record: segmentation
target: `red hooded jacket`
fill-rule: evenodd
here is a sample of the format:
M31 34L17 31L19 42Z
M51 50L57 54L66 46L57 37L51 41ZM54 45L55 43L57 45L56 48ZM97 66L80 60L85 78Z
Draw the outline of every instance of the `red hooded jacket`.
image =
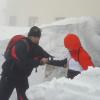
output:
M93 66L94 68L94 65L92 61L90 56L89 55L84 49L81 44L80 39L78 38L79 37L73 34L68 34L64 39L64 44L65 46L69 51L72 57L73 58L80 63L80 64L84 70L87 70L89 66Z

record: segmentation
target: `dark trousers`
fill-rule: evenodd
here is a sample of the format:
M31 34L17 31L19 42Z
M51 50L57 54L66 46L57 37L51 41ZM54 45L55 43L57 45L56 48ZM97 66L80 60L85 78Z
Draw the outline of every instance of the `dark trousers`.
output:
M78 71L71 70L69 69L67 74L67 78L71 78L72 79L79 74L81 73Z
M26 80L22 80L17 83L14 82L8 79L6 78L8 77L3 77L2 79L1 77L0 84L0 100L9 100L10 97L14 89L15 88L16 88L17 96L18 99L16 100L28 100L25 94L26 90L26 85L25 87L26 83ZM22 81L22 82L21 83L21 81Z

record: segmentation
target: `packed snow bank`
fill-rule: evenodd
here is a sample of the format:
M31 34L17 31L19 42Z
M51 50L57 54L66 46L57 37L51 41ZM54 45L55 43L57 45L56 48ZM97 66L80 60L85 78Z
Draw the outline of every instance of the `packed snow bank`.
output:
M54 78L53 80L49 82L49 81L36 86L31 87L27 93L27 97L28 96L30 100L53 100L51 99L56 100L100 100L100 86L99 88L100 80L100 68L97 68L93 69L95 68L91 69L93 68L89 69L88 71L84 72L76 77L74 78L76 79L71 80L63 77L63 78L58 79Z

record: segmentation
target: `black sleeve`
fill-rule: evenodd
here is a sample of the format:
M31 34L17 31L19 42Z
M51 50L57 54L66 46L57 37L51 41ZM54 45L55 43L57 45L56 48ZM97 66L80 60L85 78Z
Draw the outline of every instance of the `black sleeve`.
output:
M17 66L20 67L22 69L28 69L32 67L38 67L36 66L40 65L40 61L31 59L29 56L29 52L27 48L27 44L25 42L21 41L17 43L16 43L15 47L17 58L18 56L18 60L15 62L19 65Z
M49 60L48 64L61 67L64 67L65 64L67 64L67 58L66 58L62 60L52 60L54 59Z
M64 67L65 64L67 64L67 58L66 58L62 60L56 60L52 59L55 57L46 52L43 48L39 46L40 47L38 47L41 53L42 58L43 57L50 58L48 64L51 65L62 67Z
M38 49L41 56L42 57L49 58L50 57L54 57L47 52L40 46L38 44Z

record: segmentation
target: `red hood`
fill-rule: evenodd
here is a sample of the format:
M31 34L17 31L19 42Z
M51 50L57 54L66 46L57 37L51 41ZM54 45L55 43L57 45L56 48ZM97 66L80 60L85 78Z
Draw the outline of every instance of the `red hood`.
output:
M77 36L73 34L68 34L64 39L64 43L65 47L71 51L75 50L75 51L79 49L81 46L80 40L79 40L78 36Z
M64 44L65 46L69 51L72 57L73 58L80 63L80 64L84 70L88 69L88 66L94 66L93 62L91 61L91 57L89 55L84 49L81 45L81 43L78 37L79 36L77 36L73 34L68 34L64 39Z

